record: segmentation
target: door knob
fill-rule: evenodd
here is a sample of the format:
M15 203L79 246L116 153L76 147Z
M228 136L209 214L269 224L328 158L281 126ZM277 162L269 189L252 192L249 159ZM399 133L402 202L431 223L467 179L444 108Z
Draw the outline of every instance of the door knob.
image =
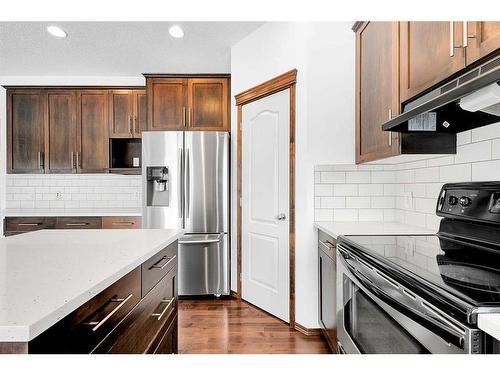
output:
M286 215L283 213L282 213L277 216L277 220L282 221L286 220Z

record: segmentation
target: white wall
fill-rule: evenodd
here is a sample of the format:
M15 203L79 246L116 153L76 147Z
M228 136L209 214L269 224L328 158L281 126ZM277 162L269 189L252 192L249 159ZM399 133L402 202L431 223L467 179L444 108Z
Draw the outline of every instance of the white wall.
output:
M136 77L104 76L0 76L0 85L5 86L27 85L34 86L59 86L63 85L68 86L145 86L145 79L141 76ZM3 224L3 211L6 206L6 186L7 182L6 173L6 97L4 88L0 86L0 220ZM0 238L3 234L3 225L0 225Z
M315 164L328 162L339 163L351 163L354 159L354 34L349 23L267 23L231 48L232 100L232 135L237 133L237 117L234 95L294 68L298 69L296 92L296 244L296 306L296 321L307 327L317 327L317 256L314 227L313 172ZM236 260L236 136L232 137L232 257ZM232 264L232 287L236 290L236 262Z

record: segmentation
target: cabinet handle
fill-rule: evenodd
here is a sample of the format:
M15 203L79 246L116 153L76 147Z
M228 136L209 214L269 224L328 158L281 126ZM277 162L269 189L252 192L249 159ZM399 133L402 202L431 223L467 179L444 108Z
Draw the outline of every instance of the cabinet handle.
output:
M116 302L120 302L118 306L117 306L107 315L101 320L99 321L93 321L85 323L84 322L85 325L94 326L92 329L93 332L97 331L104 323L108 320L120 309L132 298L133 294L129 294L126 298L123 299L115 298L110 299L108 303Z
M170 257L166 256L162 257L161 259L150 267L149 266L149 270L154 269L158 269L162 270L172 261L176 258L176 255L173 256L169 258ZM164 260L168 260L162 265L159 265L160 262Z
M38 161L39 169L42 170L44 169L43 152L38 152Z
M186 115L187 117L186 112L186 107L183 107L183 127L186 127L187 124Z
M450 57L453 57L454 55L454 21L450 21L450 52L449 50Z
M123 221L125 222L113 222L112 225L115 226L129 225L130 226L136 224L133 222L127 222Z
M468 23L467 21L463 21L463 46L464 48L468 47Z
M73 150L71 153L71 161L72 169L76 169L74 154Z
M129 132L132 133L132 131L133 123L132 125L133 120L132 116L129 116Z
M191 127L191 108L189 107L187 108L188 118L188 127Z
M67 223L64 225L69 226L86 226L90 224L87 222L80 222L78 223Z
M175 298L172 298L169 300L164 299L160 302L163 303L167 303L167 306L159 313L153 313L151 316L157 317L157 320L161 320L161 319L168 309L169 309L173 302L174 302Z
M81 168L80 161L79 153L77 150L76 155L76 168Z
M388 116L389 120L392 120L393 116L392 112L392 108L389 108L388 112ZM392 146L392 132L389 131L388 134L389 132L389 138L388 142L389 146Z
M134 116L134 119L133 132L135 134L137 130L137 116Z
M21 226L38 226L43 224L41 223L19 223L16 225Z

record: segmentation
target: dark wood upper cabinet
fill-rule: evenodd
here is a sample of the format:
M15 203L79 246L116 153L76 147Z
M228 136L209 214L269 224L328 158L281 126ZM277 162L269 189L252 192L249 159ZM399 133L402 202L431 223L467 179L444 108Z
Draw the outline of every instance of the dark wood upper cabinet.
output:
M188 126L189 130L204 130L225 131L229 131L228 94L228 79L202 78L193 78L188 80Z
M78 99L79 107L78 112L79 134L79 151L77 154L77 167L79 172L88 173L105 172L109 167L109 150L108 127L108 90L80 90L78 93Z
M147 81L148 111L148 130L185 130L186 124L186 104L187 80L180 78L157 78Z
M134 92L131 90L112 90L109 95L110 135L111 137L122 138L120 137L133 138L134 106Z
M76 173L77 139L78 130L77 128L76 109L77 105L76 100L76 91L72 90L50 90L46 92L47 104L47 122L48 140L47 145L48 151L47 164L46 169L48 173Z
M7 169L9 173L44 173L44 95L42 90L35 89L33 90L9 90L7 93L7 161Z
M411 98L466 67L465 52L463 46L463 22L416 22L400 22L400 55L401 73L400 77L401 83L400 88L401 102Z
M391 117L399 114L399 108L398 49L399 29L398 22L366 22L357 30L356 41L356 162L360 163L395 155L399 153L399 136L395 133L382 131L381 125Z
M146 75L148 115L147 119L148 125L146 130L184 130L229 131L230 127L229 88L230 82L229 75L199 75L195 76L183 75L169 75L165 76L159 75Z
M463 28L464 26L466 29L467 41L465 45L466 51L466 56L467 64L470 64L496 51L500 48L500 21L482 21L480 22L464 22Z

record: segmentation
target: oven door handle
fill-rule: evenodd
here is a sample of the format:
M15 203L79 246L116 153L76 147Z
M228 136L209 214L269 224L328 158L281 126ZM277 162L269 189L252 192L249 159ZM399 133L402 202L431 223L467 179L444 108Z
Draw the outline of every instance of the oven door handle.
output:
M463 350L465 341L465 332L460 329L454 324L446 324L448 323L444 318L433 320L423 316L401 304L396 301L379 287L347 262L343 259L343 263L357 280L356 281L357 284L362 286L371 294L378 298L392 308L407 316L411 319L416 321L420 325L432 331L441 338L446 345L452 344Z

